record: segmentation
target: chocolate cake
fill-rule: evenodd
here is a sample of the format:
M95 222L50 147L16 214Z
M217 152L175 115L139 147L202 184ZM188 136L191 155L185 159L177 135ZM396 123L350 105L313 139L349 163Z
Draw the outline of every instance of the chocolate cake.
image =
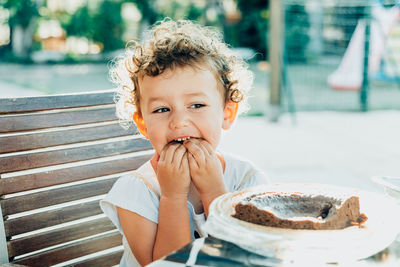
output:
M250 195L235 205L235 214L232 216L241 220L256 224L267 226L294 229L306 229L325 230L342 229L350 226L363 224L368 219L365 215L360 213L359 196L339 195L340 196L330 195L297 193L288 193L267 192Z

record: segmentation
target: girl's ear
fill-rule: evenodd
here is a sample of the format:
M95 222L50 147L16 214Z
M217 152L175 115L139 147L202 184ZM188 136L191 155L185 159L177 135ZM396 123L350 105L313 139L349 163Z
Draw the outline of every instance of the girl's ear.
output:
M224 118L223 122L222 127L224 130L228 130L234 122L237 115L238 107L238 103L232 102L233 101L228 101L228 103L226 103L224 110Z
M148 138L147 133L147 128L141 115L140 115L136 112L134 112L133 117L133 119L137 127L137 128L142 135L146 138Z

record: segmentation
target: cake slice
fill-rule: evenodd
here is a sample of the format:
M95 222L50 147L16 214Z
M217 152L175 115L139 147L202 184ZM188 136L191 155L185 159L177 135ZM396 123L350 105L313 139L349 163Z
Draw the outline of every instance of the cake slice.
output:
M359 197L351 195L324 195L320 194L292 193L265 192L252 195L243 199L243 200L236 204L234 217L238 219L252 223L266 226L295 229L306 229L325 230L342 229L351 226L363 224L367 219L365 215L360 213Z

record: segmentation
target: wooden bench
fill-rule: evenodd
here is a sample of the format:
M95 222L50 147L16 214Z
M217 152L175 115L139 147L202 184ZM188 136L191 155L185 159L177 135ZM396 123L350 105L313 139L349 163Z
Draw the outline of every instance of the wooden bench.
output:
M150 158L153 151L150 143L139 135L135 127L131 126L128 130L123 129L115 115L115 107L112 90L101 92L48 96L0 99L0 262L10 263L32 266L49 266L57 264L61 266L110 266L118 264L122 254L121 235L108 218L103 215L98 202L109 190L120 175L134 170Z

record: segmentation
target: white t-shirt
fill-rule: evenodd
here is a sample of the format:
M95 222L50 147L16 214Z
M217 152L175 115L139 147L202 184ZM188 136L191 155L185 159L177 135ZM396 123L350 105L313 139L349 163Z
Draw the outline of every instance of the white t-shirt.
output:
M100 206L103 211L117 227L123 236L122 242L124 249L124 253L120 263L120 267L136 266L140 266L133 254L122 230L117 213L116 206L132 211L144 217L153 222L158 223L158 215L160 188L155 172L149 160L133 173L121 177L115 183L104 199L100 201ZM255 185L268 183L269 182L265 174L248 161L232 155L227 154L223 154L225 162L224 182L228 191L231 192ZM205 217L204 213L196 214L192 203L188 200L189 215L192 241L197 236L204 236L201 226L205 221Z

